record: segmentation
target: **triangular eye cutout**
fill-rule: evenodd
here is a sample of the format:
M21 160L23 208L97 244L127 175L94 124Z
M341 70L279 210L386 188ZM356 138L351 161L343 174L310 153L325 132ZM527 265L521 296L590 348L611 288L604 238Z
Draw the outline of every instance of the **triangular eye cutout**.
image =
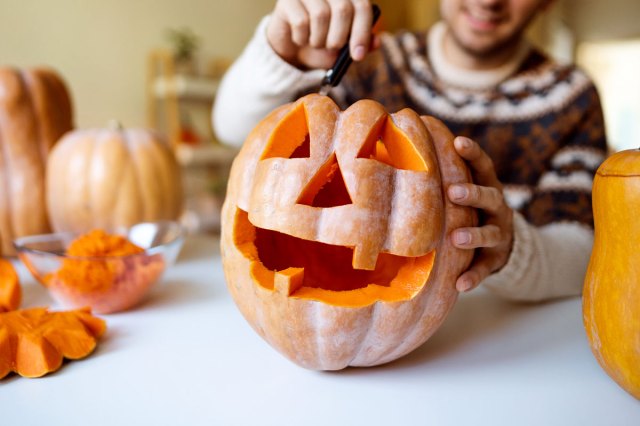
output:
M415 146L404 133L404 132L395 125L390 117L383 117L380 121L373 126L365 142L359 152L357 158L364 158L373 159L399 169L417 171L427 171L428 169L425 161Z
M284 117L274 130L261 157L262 160L269 158L310 158L310 139L307 118L304 104L300 104L299 106Z
M335 154L332 154L328 161L321 166L319 170L302 192L297 202L298 204L302 204L314 207L326 208L352 204L352 200L347 189L338 163Z

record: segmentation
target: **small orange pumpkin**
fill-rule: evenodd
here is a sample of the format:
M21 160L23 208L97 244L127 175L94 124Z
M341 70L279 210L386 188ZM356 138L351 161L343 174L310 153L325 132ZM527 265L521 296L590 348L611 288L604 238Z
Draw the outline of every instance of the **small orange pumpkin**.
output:
M72 128L72 110L70 97L61 78L52 70L41 68L23 70L0 67L0 149L0 181L4 183L0 188L0 231L2 251L6 256L16 254L11 242L16 237L49 232L50 228L47 216L45 196L45 166L50 150L60 137Z
M640 207L640 149L620 151L611 156L597 170L592 191L595 233L594 243L584 285L583 300L583 319L590 345L596 358L605 371L623 388L640 400L640 223L637 217Z
M56 231L70 231L78 233L85 233L93 229L112 229L119 226L130 226L140 222L177 219L182 211L182 188L181 173L173 152L164 139L154 132L146 129L122 129L118 124L106 129L76 130L65 135L52 151L48 161L46 178L47 204L52 227Z
M309 95L273 111L251 132L233 165L222 216L222 257L228 288L244 317L264 339L298 365L311 369L334 370L352 366L371 366L395 360L424 343L438 328L457 299L455 280L468 266L474 253L453 248L448 236L453 229L475 223L474 210L451 204L443 191L451 184L470 181L468 169L453 148L453 136L441 122L431 117L421 117L408 108L390 116L378 102L361 100L342 112L328 96Z

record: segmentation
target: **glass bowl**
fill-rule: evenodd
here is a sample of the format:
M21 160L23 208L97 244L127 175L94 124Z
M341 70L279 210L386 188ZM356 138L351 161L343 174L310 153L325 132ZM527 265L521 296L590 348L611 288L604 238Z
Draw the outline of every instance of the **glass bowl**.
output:
M144 249L141 253L123 256L100 256L92 257L70 256L65 254L67 247L81 234L68 232L26 236L15 239L14 243L18 256L38 282L45 286L56 301L66 308L74 308L90 307L94 313L104 314L126 310L138 304L160 278L166 269L174 263L184 242L184 231L179 223L172 221L143 222L127 228L106 229L107 233L125 236L131 242Z

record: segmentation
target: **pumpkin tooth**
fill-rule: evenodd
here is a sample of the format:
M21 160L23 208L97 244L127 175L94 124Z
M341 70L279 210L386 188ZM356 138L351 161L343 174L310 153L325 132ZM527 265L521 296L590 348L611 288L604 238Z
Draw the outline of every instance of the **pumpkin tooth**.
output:
M354 269L374 271L376 267L378 256L378 250L372 249L371 247L367 247L360 245L362 246L356 246L353 251L352 265Z
M304 281L304 268L299 268L291 267L281 271L275 272L274 285L276 292L286 296L290 296L302 286Z

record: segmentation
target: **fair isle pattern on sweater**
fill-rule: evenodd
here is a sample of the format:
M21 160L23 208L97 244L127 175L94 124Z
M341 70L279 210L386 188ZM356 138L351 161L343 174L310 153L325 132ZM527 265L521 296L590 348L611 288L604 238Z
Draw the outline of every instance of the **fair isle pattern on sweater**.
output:
M366 97L380 102L391 112L407 107L421 114L432 115L443 121L455 135L467 136L478 142L493 160L499 178L504 185L505 198L510 206L521 213L530 223L539 226L554 222L577 221L593 227L591 204L591 184L595 171L605 157L607 149L602 111L598 94L590 79L575 66L558 64L535 49L531 49L514 75L489 89L467 89L447 84L436 76L429 61L427 38L424 33L403 32L396 35L382 35L382 47L362 61L353 65L333 95L342 108Z

